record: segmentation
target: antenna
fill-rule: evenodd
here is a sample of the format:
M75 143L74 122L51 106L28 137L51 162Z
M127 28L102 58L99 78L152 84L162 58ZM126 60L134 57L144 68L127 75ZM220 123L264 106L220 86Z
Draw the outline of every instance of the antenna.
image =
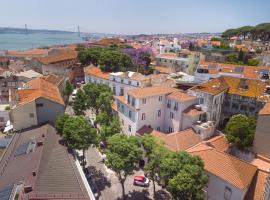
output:
M78 36L80 39L80 27L78 25Z
M26 25L25 23L25 32L26 36L28 33L27 23Z

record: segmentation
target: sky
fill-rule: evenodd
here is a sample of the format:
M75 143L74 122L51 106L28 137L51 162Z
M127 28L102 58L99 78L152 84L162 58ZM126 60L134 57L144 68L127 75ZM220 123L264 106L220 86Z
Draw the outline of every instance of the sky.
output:
M204 32L222 32L227 29L248 25L254 25L265 22L270 22L270 0L0 0L1 9L0 14L0 27L23 27L26 23L29 29L52 29L72 31L76 31L78 24L82 32L103 33L128 34L143 34L166 33L181 33Z

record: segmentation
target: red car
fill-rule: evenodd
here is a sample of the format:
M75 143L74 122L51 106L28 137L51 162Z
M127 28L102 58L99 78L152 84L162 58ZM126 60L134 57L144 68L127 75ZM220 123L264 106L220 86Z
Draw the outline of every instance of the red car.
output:
M149 185L149 179L147 177L143 176L136 176L135 175L133 184L135 185L148 187Z

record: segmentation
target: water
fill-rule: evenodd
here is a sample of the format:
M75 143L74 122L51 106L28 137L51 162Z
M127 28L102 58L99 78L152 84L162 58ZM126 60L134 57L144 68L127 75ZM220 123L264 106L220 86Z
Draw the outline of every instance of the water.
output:
M27 35L25 34L19 34L13 33L11 34L0 34L0 50L22 50L34 48L39 47L43 47L53 45L61 45L66 44L77 43L82 42L82 39L78 37L78 33L32 33Z

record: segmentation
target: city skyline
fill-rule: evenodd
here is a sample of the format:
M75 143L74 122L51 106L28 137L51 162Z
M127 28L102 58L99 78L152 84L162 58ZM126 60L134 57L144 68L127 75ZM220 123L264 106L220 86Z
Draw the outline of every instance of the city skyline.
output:
M236 2L231 0L227 1L215 1L211 0L201 1L182 1L172 0L165 2L160 0L152 1L153 0L145 1L140 0L136 1L128 0L79 0L75 2L71 0L62 1L64 0L55 1L51 0L43 1L39 1L31 0L24 2L16 0L2 2L3 7L8 8L2 10L0 14L1 21L0 27L9 27L24 28L24 24L27 24L29 29L47 29L71 31L77 31L78 24L83 32L101 33L124 34L151 34L162 33L166 34L183 33L208 32L222 32L229 28L234 28L247 25L255 25L260 23L269 22L270 18L267 11L270 7L270 2L265 0L256 1L248 0L240 0Z

